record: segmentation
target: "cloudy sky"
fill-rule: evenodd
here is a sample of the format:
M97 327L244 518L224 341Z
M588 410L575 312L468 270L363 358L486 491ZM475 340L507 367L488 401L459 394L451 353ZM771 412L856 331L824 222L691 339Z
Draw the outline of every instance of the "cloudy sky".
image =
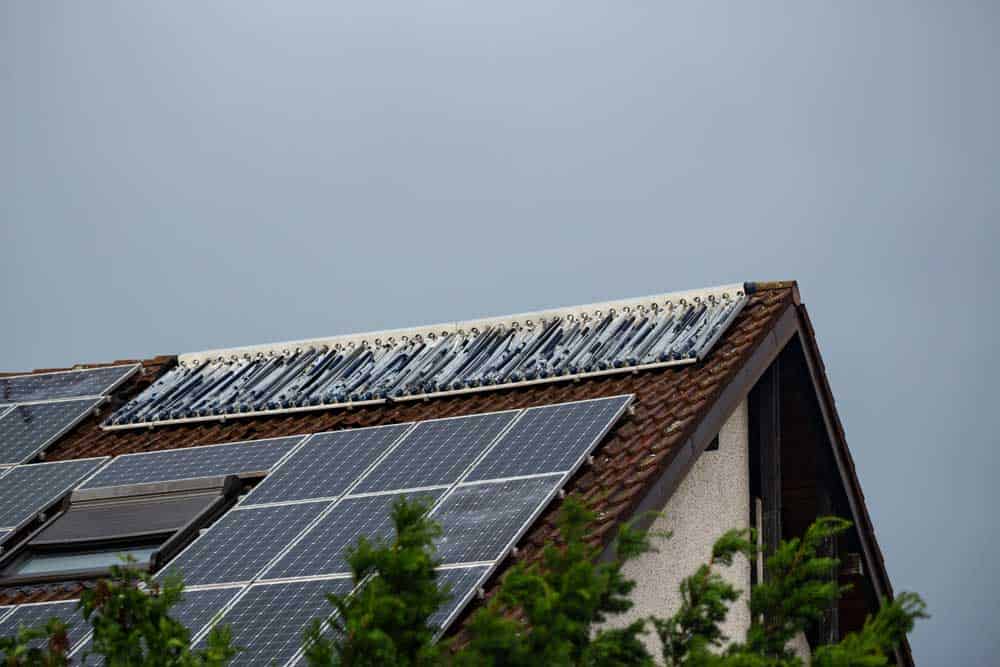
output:
M35 3L0 0L0 218L1 370L29 369L430 323L747 280L797 279L813 318L893 584L926 595L933 616L912 637L922 664L988 664L1000 651L996 477L1000 471L993 385L997 375L997 250L1000 221L1000 9L992 2L671 3L667 2L214 2Z

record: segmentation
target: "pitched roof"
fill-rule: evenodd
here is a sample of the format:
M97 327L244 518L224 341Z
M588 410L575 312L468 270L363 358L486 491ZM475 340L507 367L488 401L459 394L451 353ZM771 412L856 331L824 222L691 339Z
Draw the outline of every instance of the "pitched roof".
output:
M748 284L747 296L709 352L688 358L681 364L662 364L616 373L547 378L546 382L490 386L488 391L459 392L405 401L388 400L317 410L282 412L221 420L191 421L159 426L110 430L101 427L112 414L178 366L176 357L164 356L142 361L143 370L118 388L99 414L82 422L45 453L48 461L189 447L198 445L398 423L537 406L621 394L635 394L634 409L614 427L593 454L592 463L580 469L570 481L565 491L583 496L600 516L590 538L606 544L618 523L632 516L649 494L654 482L668 473L679 480L695 457L691 442L710 431L712 436L740 398L795 331L811 332L794 282ZM86 583L69 582L57 585L0 589L0 605L74 598ZM557 500L537 519L519 543L519 558L533 559L556 532L552 521L559 504ZM861 502L862 530L867 534L883 577L885 572L867 513ZM855 476L851 483L860 494Z

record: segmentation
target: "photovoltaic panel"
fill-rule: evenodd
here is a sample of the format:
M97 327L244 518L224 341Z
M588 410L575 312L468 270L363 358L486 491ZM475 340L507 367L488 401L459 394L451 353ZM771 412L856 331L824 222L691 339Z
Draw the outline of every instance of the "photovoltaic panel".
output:
M170 609L169 616L183 624L190 632L192 638L212 620L237 593L242 590L242 586L195 590L185 589L179 602ZM88 637L85 643L77 649L75 656L78 660L91 650L92 637ZM88 656L85 664L90 665L105 664L99 656Z
M229 625L233 631L232 644L243 648L230 665L282 665L294 656L302 645L303 633L313 619L327 618L335 612L325 596L330 593L345 595L353 589L353 581L348 578L260 584L253 585L219 621L219 625Z
M267 471L301 441L304 436L287 437L132 454L119 455L103 470L81 488L88 488L157 482Z
M43 629L49 618L58 618L67 625L67 636L71 646L81 641L89 630L89 626L77 608L77 600L62 602L52 602L20 605L15 608L13 613L0 620L0 637L14 637L21 627L33 629ZM40 638L33 641L28 644L33 647L43 647L48 639Z
M413 488L454 483L475 459L517 415L519 411L509 411L421 422L394 448L392 452L369 473L356 489L356 493Z
M30 459L83 419L105 399L99 398L24 404L19 404L4 412L0 418L0 463L16 464Z
M76 485L80 479L91 473L108 459L103 458L79 459L48 463L41 463L14 467L5 475L0 478L0 528L12 529L18 526L57 500L65 493Z
M239 582L249 581L331 503L325 501L233 510L228 513L180 554L166 567L164 572L180 572L187 585Z
M313 498L331 498L343 494L349 485L359 476L404 433L410 428L409 424L396 425L329 432L313 435L304 445L254 489L244 501L243 505L299 500Z
M289 552L262 576L267 579L321 575L351 572L345 557L347 549L355 545L361 535L371 539L391 536L393 530L390 515L393 502L405 494L385 494L358 498L345 498L304 535ZM425 498L429 504L440 495L441 491L425 492L406 494L409 499Z
M477 589L489 571L489 565L467 567L438 570L438 584L440 589L449 591L451 598L434 613L429 620L430 625L445 630L453 619L476 593Z
M70 371L33 374L0 378L0 403L11 403L88 396L96 396L106 394L126 379L140 367L136 364L122 366L116 366Z
M494 560L503 556L519 534L547 503L558 489L564 476L558 475L464 485L459 485L433 512L432 518L441 524L443 533L437 542L438 555L443 564Z
M570 470L595 447L624 411L632 397L627 395L532 408L526 410L519 420L499 441L486 457L479 462L464 481L492 479Z

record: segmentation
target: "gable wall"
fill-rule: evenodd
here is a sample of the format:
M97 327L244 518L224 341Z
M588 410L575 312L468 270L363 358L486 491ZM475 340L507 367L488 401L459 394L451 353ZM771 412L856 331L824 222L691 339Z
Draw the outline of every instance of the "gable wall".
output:
M672 531L670 540L658 540L658 552L647 554L625 565L624 574L638 583L632 597L635 605L631 611L615 619L613 625L621 627L636 619L650 615L669 616L680 604L679 586L681 579L691 574L710 557L713 543L725 531L734 528L747 528L750 515L748 423L747 401L743 400L725 423L719 435L719 449L702 453L651 526L651 531ZM742 600L734 604L722 629L727 636L742 638L750 623L749 613ZM750 589L750 563L741 557L732 567L722 570L722 574L741 591ZM646 641L654 655L659 655L659 640L647 635Z

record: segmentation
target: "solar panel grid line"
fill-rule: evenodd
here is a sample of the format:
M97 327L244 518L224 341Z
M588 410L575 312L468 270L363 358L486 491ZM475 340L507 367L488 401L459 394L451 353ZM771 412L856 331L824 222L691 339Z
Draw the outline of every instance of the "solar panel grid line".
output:
M521 418L470 473L463 477L463 482L479 479L506 478L526 474L564 470L575 472L607 434L618 422L634 398L633 394L619 395L527 408ZM555 441L564 446L559 448L549 447L540 449L536 446L541 435L545 442ZM538 452L551 453L553 459L539 461L533 454ZM548 465L550 470L539 472L538 467ZM575 435L586 437L585 441L572 437ZM573 457L573 446L579 454Z
M245 504L239 503L230 509L232 511L248 510L286 506L308 504L318 502L335 502L343 496L330 496L328 497L319 497L282 501L278 501L263 503Z
M99 396L91 398L73 398L64 400L16 404L0 416L0 447L5 447L16 440L29 441L33 437L38 439L32 443L25 442L25 446L16 451L4 452L0 458L7 458L3 463L17 464L29 461L40 454L52 444L83 421L90 413L106 401L106 397ZM33 418L29 415L23 415L19 426L17 419L22 408L29 411L34 408L41 411L35 417L43 422L41 426L56 419L60 420L55 429L48 432L32 433L30 423ZM57 410L56 405L74 403L65 413L45 414Z
M415 493L439 491L444 491L449 489L454 485L450 484L442 484L428 486L378 491L373 491L357 493L352 493L343 497L346 499L355 499L368 498L380 496L395 495L406 493Z
M362 478L358 487L364 491L390 490L452 484L468 471L471 467L521 415L522 410L503 410L442 418L418 422L382 461ZM410 456L409 465L395 467L407 469L410 483L401 483L400 479L385 478L384 472L393 468L387 461L396 454ZM467 451L461 452L451 451L450 464L446 470L436 470L433 466L434 462L451 442L464 437ZM473 437L487 435L490 440L476 450L476 441ZM472 425L474 431L471 435L462 431L462 421ZM439 437L442 430L448 435L444 438ZM418 466L413 465L413 458L418 459ZM461 466L462 460L467 458L467 465ZM394 480L395 484L387 483Z
M8 405L7 407L14 408L21 406L26 406L52 404L64 403L73 401L101 399L107 400L108 396L101 394L94 394L83 396L74 396L55 398L48 398L28 400L18 401Z
M362 438L370 435L377 447L380 435L390 440L365 466L363 460L359 460L363 467L348 470L354 474L344 478L352 480L344 485L341 493L325 496L321 495L316 498L339 498L347 495L403 441L416 426L417 422L404 422L399 424L385 425L355 429L348 429L311 434L299 447L282 462L282 466L275 467L268 476L257 488L253 489L241 503L248 505L280 503L284 501L276 500L271 503L262 503L248 502L257 492L259 497L267 497L268 488L274 488L280 484L281 469L285 464L289 465L288 472L294 468L288 462L299 452L304 456L308 450L315 447L332 446L336 443L331 442L341 434L348 439L347 445L357 444L349 439L360 434ZM271 486L260 490L266 483ZM309 498L301 497L296 500L304 500ZM326 468L320 467L320 471Z
M505 477L476 480L469 480L461 481L454 486L466 487L503 482L526 480L549 477L560 476L564 476L572 472L569 470L560 470L558 471L520 475Z

